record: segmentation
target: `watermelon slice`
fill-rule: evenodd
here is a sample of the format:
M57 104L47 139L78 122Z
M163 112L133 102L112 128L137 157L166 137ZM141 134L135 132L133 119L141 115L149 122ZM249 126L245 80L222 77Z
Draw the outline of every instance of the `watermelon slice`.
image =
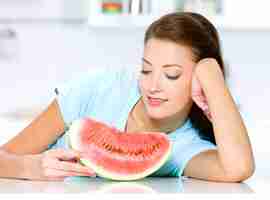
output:
M123 132L111 126L109 126L101 122L88 118L83 118L74 121L69 128L68 133L69 142L72 149L83 152L83 158L80 159L82 163L95 171L97 175L109 179L127 181L141 179L151 174L159 169L170 157L172 145L165 133L159 132L135 132L133 133Z

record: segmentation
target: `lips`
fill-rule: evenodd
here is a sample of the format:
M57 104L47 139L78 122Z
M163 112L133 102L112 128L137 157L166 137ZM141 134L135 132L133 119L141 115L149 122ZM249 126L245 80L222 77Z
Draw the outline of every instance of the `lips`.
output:
M158 106L165 102L166 101L168 101L166 99L156 98L148 96L148 101L149 105L154 106Z

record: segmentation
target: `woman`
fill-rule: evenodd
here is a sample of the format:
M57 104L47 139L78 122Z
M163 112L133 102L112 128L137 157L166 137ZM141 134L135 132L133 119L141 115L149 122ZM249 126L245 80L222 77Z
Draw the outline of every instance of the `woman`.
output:
M94 172L90 169L80 165L77 161L81 154L66 148L64 131L67 124L80 117L89 116L113 125L120 129L130 132L137 131L159 131L166 132L169 138L174 142L172 159L151 176L185 176L212 181L240 182L246 179L253 174L255 166L251 147L246 128L225 82L224 75L224 66L217 31L209 21L199 14L183 12L169 14L152 23L145 34L144 49L141 71L137 80L132 78L134 73L124 71L120 73L116 72L101 71L87 75L56 89L57 97L44 112L20 133L1 148L0 166L1 166L0 176L36 180L62 180L68 176L95 176Z

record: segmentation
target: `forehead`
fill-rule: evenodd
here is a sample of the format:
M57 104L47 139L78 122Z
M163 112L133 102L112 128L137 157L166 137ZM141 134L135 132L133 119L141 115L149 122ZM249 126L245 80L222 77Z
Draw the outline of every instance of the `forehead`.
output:
M181 64L186 64L190 62L193 62L194 57L192 52L190 48L184 45L178 44L174 42L170 41L153 38L149 40L148 40L144 48L144 58L148 60L153 63L153 62L157 63L170 64L176 63Z

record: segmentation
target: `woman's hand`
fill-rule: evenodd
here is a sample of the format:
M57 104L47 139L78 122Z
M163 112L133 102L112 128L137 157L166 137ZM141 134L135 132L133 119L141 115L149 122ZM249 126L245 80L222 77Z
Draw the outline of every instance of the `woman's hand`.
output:
M211 122L212 118L207 100L205 93L201 84L198 77L201 70L204 70L209 72L210 73L212 72L217 73L217 78L221 76L223 77L222 71L221 71L219 66L216 60L212 58L205 58L198 62L194 70L192 80L192 97L193 101L197 104L199 108L201 108L204 113ZM215 68L215 70L210 70L210 68ZM214 74L213 74L214 76L216 75Z
M27 155L25 161L25 177L28 179L34 180L57 181L61 181L65 178L71 176L89 176L96 177L95 172L91 169L87 167L83 166L79 163L80 154L78 152L71 150L58 149L54 149L46 152L42 154L31 155Z

